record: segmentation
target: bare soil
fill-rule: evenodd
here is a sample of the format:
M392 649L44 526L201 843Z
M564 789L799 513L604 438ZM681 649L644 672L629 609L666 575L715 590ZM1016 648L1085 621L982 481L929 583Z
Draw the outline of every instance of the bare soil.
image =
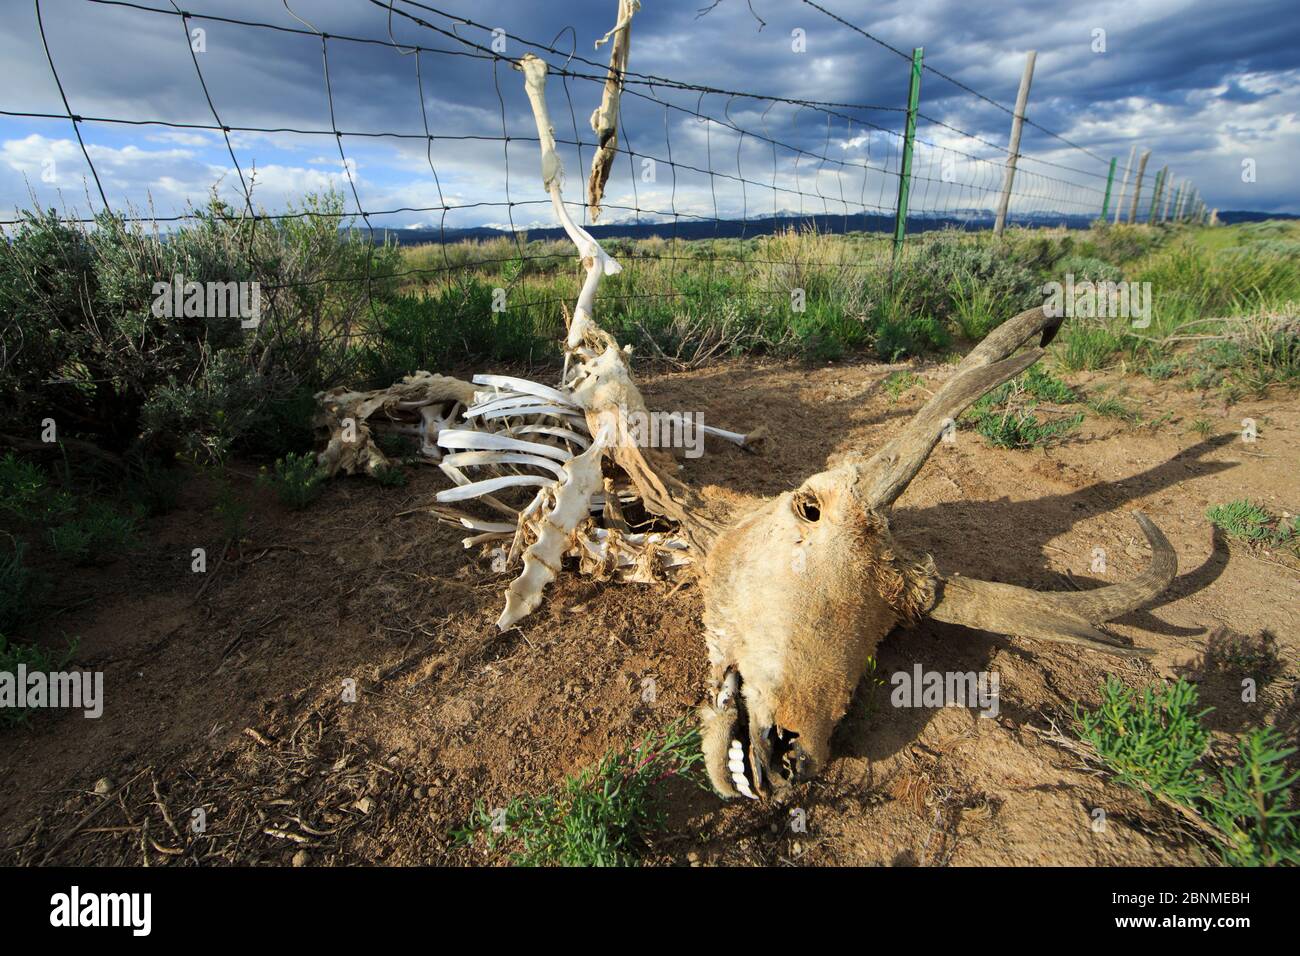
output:
M53 646L80 639L72 666L105 672L106 710L99 720L49 711L0 736L0 862L15 864L400 864L469 865L502 861L451 839L477 799L490 807L545 788L698 705L706 685L700 595L695 585L597 585L566 573L520 630L495 632L505 580L459 544L460 533L417 511L445 484L436 467L417 467L404 489L340 479L306 512L290 512L248 481L249 539L221 559L221 525L211 510L215 490L196 476L175 513L150 521L144 550L65 580L40 640ZM880 648L877 686L865 681L836 738L836 759L797 799L807 832L792 832L790 810L724 800L680 780L663 789L669 826L649 840L649 864L1172 865L1204 863L1208 855L1180 816L1108 781L1050 735L1053 724L1069 737L1071 702L1093 703L1107 673L1136 685L1181 674L1197 678L1221 742L1242 728L1274 721L1296 738L1300 576L1295 559L1224 542L1203 517L1208 506L1247 496L1279 513L1300 507L1300 409L1286 392L1224 408L1176 385L1108 374L1068 376L1086 389L1120 384L1151 427L1092 417L1064 443L1047 450L999 451L968 430L939 448L895 509L894 527L909 545L931 551L942 569L1046 589L1093 586L1134 574L1148 553L1130 510L1143 509L1165 532L1179 554L1180 574L1158 604L1115 622L1114 631L1158 652L1141 663L929 622L891 635ZM701 410L707 422L740 431L764 423L773 437L758 457L721 443L682 463L682 478L736 507L792 487L839 456L884 442L950 369L940 364L917 365L922 382L894 402L882 387L890 367L745 361L643 378L650 407ZM921 663L926 670L998 672L1002 711L993 719L969 709L892 708L888 676ZM1241 702L1240 674L1204 652L1219 627L1254 640L1273 634L1283 666L1252 704ZM192 548L208 549L207 575L190 572ZM1257 443L1238 438L1243 417L1260 423ZM1090 571L1095 547L1107 553L1106 574ZM655 703L641 701L645 677L655 679ZM344 680L356 681L356 703L341 700ZM199 807L207 825L200 838L189 827ZM1206 439L1189 427L1203 417L1214 426ZM105 798L94 791L105 777L115 789Z

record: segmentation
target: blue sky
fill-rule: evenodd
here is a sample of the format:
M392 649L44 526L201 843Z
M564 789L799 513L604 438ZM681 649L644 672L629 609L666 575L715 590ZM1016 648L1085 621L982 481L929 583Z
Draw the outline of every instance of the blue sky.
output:
M376 226L550 225L520 73L472 53L494 41L484 28L454 24L448 13L506 31L505 56L538 51L554 66L598 72L569 54L604 62L593 44L613 23L615 0L393 3L448 33L426 28L399 14L389 19L386 0L288 0L219 0L185 0L189 12L369 38L380 43L328 40L330 110L320 38L194 17L187 25L204 31L196 59L213 106L200 85L181 18L131 6L80 0L40 0L46 40L72 111L84 117L213 125L213 107L225 125L324 132L231 132L231 143L259 207L283 212L310 190L340 189L355 208L338 141L363 206ZM1152 149L1149 175L1162 165L1195 182L1211 207L1300 213L1300 19L1291 3L1257 0L1229 5L1193 0L962 3L951 0L824 0L823 6L902 50L924 45L927 64L1002 104L1013 104L1027 49L1039 51L1028 116L1087 150L1074 150L1035 127L1026 128L1018 210L1090 211L1099 204L1108 157L1127 158L1131 145ZM664 214L700 217L892 209L908 68L905 59L795 0L723 0L702 17L703 0L647 0L633 27L631 69L693 86L847 105L830 110L641 82L624 101L624 128L635 158L619 157L607 191L607 220ZM6 64L0 111L59 114L49 119L0 115L0 219L36 201L81 215L101 205L43 50L33 4L12 1L0 26L0 61ZM111 206L174 216L215 189L242 204L243 190L220 132L86 121L79 126ZM922 79L914 210L989 209L1000 177L1010 116L928 71ZM599 99L598 82L551 77L548 99L559 138L591 142L587 118ZM408 43L451 52L419 55L424 111L434 140L426 153L416 55L401 52ZM566 146L571 198L580 194L578 156ZM169 0L138 0L138 6L175 10ZM366 133L409 133L409 138L357 136ZM524 40L556 47L561 54L539 51ZM1245 161L1254 167L1254 182L1242 180Z

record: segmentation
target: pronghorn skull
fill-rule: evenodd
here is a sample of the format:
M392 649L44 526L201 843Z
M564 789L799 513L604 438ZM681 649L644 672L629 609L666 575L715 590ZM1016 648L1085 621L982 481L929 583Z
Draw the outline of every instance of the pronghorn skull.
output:
M474 532L463 544L485 547L498 570L516 570L498 626L511 628L538 606L567 559L581 572L616 580L651 581L685 572L696 574L704 595L711 682L701 711L706 768L721 795L778 798L827 763L833 728L842 717L868 660L887 633L927 617L996 632L1068 643L1116 654L1145 654L1093 626L1134 609L1161 593L1176 573L1175 553L1157 528L1138 514L1154 556L1148 570L1131 581L1087 592L1057 594L941 574L929 556L907 554L891 538L888 511L958 415L979 397L1037 362L1060 323L1038 308L1015 316L989 334L895 438L873 455L845 462L741 516L711 516L693 491L671 477L671 457L639 447L628 421L647 412L628 367L628 352L594 321L595 293L601 278L621 268L569 214L562 197L563 172L545 102L546 63L529 53L519 63L540 136L544 188L587 273L564 342L564 370L556 387L500 376L476 376L472 384L417 373L424 408L440 395L438 415L452 420L437 436L442 468L456 486L440 493L433 512ZM327 422L337 424L340 408L407 410L381 393L324 393ZM622 0L606 96L617 98L627 54L626 33L637 4ZM322 461L359 460L332 441ZM598 201L609 166L601 162L592 172L601 182L588 193ZM477 516L450 505L473 502L494 514ZM746 436L707 429L716 436L747 445Z

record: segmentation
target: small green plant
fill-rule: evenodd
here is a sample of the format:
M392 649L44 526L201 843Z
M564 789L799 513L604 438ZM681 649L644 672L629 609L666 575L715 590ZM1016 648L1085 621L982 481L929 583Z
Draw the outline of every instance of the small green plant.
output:
M557 791L537 796L519 796L504 807L491 812L482 802L476 803L466 827L453 833L462 844L471 845L476 835L484 834L489 851L505 845L512 847L511 863L526 866L635 866L640 837L662 825L662 814L652 806L657 784L672 776L694 777L693 771L702 761L698 731L682 718L643 739L637 746L607 753L598 764L566 779Z
M0 459L0 509L20 520L27 521L38 520L43 514L45 501L48 491L46 474L38 465L19 458L11 451Z
M61 670L71 659L76 649L76 642L71 642L63 654L56 654L33 644L17 644L0 632L0 672L16 673L18 667L23 664L29 672L51 672ZM0 727L11 727L26 723L31 713L31 708L0 707Z
M373 476L380 484L386 487L401 487L407 485L408 477L406 472L398 463L377 468Z
M25 546L22 541L6 534L7 544L0 542L0 632L12 631L30 616L34 581L32 572L25 563Z
M1109 677L1102 689L1102 705L1097 711L1076 710L1079 736L1091 744L1106 761L1119 782L1141 789L1144 785L1188 806L1201 794L1204 784L1203 774L1196 767L1209 742L1209 732L1201 726L1200 720L1209 710L1195 712L1198 694L1195 686L1185 681L1147 688L1139 693L1114 677Z
M1057 354L1057 360L1062 367L1071 371L1098 370L1106 367L1121 345L1121 337L1102 324L1084 321L1068 325L1061 348Z
M1210 420L1202 417L1195 420L1190 426L1190 430L1204 438L1208 438L1213 430L1213 426Z
M219 471L217 477L218 489L213 511L221 522L225 540L233 542L237 545L243 539L245 531L245 523L250 507L236 495L233 484L223 470Z
M884 388L889 398L891 403L896 403L904 394L921 381L920 377L914 373L909 371L893 372L884 382Z
M316 500L323 492L326 479L325 471L318 465L314 453L290 453L275 462L273 472L267 473L264 468L258 481L273 488L282 504L295 510L302 510Z
M1039 365L1030 367L1018 380L1025 392L1040 400L1058 404L1070 404L1078 401L1078 394L1063 381L1053 376Z
M106 501L91 501L80 515L52 528L50 532L51 543L55 552L80 564L89 563L119 554L133 547L137 539L137 518L135 514L121 511Z
M1242 498L1228 503L1211 507L1205 514L1208 519L1232 538L1251 544L1274 547L1294 546L1300 536L1300 518L1284 519L1273 514L1262 506Z
M1081 412L1064 419L1041 421L1031 412L1020 410L1010 410L1001 416L996 413L981 417L975 429L996 447L1009 448L1026 448L1047 446L1079 426L1085 418Z
M143 454L137 454L128 457L128 475L126 481L126 492L132 501L140 503L149 515L160 515L168 513L176 507L185 477L184 472L172 464L153 459Z
M1078 395L1065 383L1038 367L1031 367L1027 372L983 396L962 415L962 422L975 430L996 447L1007 448L1045 447L1078 427L1084 419L1083 413L1076 413L1067 417L1054 419L1040 419L1035 411L1040 403L1071 404L1078 402Z
M1135 422L1139 418L1132 410L1119 399L1113 396L1109 396L1092 400L1087 403L1088 408L1100 416L1130 422Z
M1165 381L1181 370L1182 366L1178 360L1167 358L1154 358L1141 367L1141 372L1148 377L1155 381Z
M1103 686L1101 707L1092 711L1075 706L1076 730L1122 784L1187 808L1206 822L1225 865L1252 866L1300 863L1300 810L1293 809L1292 788L1300 774L1287 774L1287 762L1296 749L1283 747L1281 735L1272 726L1253 730L1238 741L1236 761L1216 769L1206 756L1211 737L1200 721L1211 709L1197 711L1198 689L1184 680L1136 691L1112 676Z
M1287 759L1296 752L1295 748L1283 748L1282 738L1273 727L1254 730L1239 741L1237 761L1219 774L1219 788L1208 796L1206 815L1223 835L1223 862L1237 866L1271 866L1281 864L1300 865L1300 830L1295 823L1300 811L1292 809L1291 789L1300 774L1287 775Z

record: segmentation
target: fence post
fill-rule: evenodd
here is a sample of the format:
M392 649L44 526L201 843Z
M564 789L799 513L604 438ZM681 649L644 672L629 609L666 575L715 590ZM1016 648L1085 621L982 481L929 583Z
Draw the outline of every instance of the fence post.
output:
M1113 156L1110 161L1106 187L1100 218L1100 221L1104 224L1108 217L1108 213L1117 162L1117 158Z
M1017 163L1024 117L1036 59L1036 51L1030 50L1027 54L1025 66L1019 88L1013 116L1003 190L1000 199L994 230L994 235L1001 236L1004 231Z
M1168 221L1170 213L1174 191L1171 187L1172 185L1172 180L1166 184L1164 200L1162 205L1161 218L1161 222Z
M1178 218L1179 207L1186 184L1184 181L1180 181L1177 192L1174 196L1170 214L1172 221L1177 222Z
M1147 163L1151 154L1151 150L1145 150L1140 157L1138 168L1135 179L1134 188L1128 219L1129 224L1134 224L1136 221L1142 181Z
M1152 200L1148 215L1148 224L1154 224L1156 221L1156 214L1164 187L1167 174L1168 168L1166 165L1157 173Z
M1114 215L1114 223L1117 224L1120 222L1124 198L1126 193L1129 176L1136 154L1136 145L1131 147L1129 156L1127 160L1118 196L1116 201Z
M909 85L908 104L896 210L896 217L893 248L893 260L896 261L902 249L905 235L913 150L923 58L923 47L916 47L913 51Z

